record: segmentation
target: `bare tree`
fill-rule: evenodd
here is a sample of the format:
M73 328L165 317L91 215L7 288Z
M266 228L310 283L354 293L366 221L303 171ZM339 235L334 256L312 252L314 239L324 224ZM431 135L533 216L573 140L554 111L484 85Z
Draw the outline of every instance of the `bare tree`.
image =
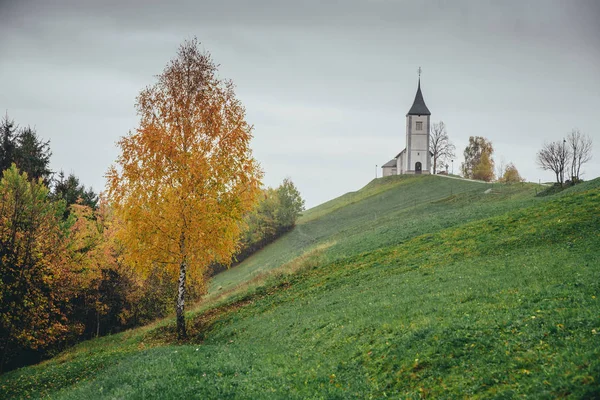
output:
M507 167L504 157L501 157L501 159L499 163L496 167L496 175L498 180L501 181L506 171Z
M561 141L563 142L557 141L549 143L545 143L542 149L537 154L536 160L541 169L553 171L555 174L557 183L562 185L564 182L564 177L565 169L570 159L570 150L566 145L566 140Z
M567 145L568 145L571 157L571 179L574 181L580 179L581 166L592 159L592 138L583 134L577 129L573 129L571 133L567 137Z
M431 129L430 140L430 144L429 148L433 158L433 174L437 173L438 160L443 166L445 161L455 158L455 146L450 142L444 122L440 121L439 123L434 123Z

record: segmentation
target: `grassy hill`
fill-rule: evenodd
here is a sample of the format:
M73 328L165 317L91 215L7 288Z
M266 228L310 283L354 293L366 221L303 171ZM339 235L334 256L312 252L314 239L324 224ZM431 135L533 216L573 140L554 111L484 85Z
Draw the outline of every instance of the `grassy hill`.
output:
M380 178L357 192L351 193L307 211L294 230L235 268L215 277L206 300L190 313L191 341L181 344L175 343L173 320L164 320L147 327L83 343L45 363L0 375L0 398L49 396L53 398L415 398L508 398L526 396L541 398L599 398L600 392L600 178L550 196L534 197L538 185L492 185L433 176Z

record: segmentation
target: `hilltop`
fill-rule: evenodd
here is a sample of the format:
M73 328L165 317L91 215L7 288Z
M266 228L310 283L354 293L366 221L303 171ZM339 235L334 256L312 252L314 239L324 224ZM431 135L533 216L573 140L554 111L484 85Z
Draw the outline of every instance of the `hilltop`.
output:
M231 270L214 277L207 297L190 315L192 339L185 343L175 343L173 320L159 321L149 326L83 343L49 361L0 376L0 398L48 395L53 398L314 398L448 397L501 398L520 396L594 398L600 396L600 178L551 196L535 197L541 187L531 184L501 185L451 179L437 176L393 176L372 181L365 187L307 211L293 230Z

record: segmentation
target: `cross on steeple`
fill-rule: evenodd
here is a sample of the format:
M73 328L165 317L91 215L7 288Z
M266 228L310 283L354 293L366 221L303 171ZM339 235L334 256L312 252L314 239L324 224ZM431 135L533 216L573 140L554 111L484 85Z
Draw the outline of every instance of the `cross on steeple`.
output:
M420 66L417 71L419 75L417 91L414 102L412 106L407 115L419 115L417 116L426 115L431 115L425 104L421 90L420 83L420 77L422 70Z

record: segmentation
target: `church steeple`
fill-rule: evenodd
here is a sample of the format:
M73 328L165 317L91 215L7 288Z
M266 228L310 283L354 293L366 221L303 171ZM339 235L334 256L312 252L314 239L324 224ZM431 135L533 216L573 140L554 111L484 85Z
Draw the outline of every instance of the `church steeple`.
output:
M430 142L430 125L431 113L425 104L421 90L420 83L421 68L419 67L418 71L419 75L418 86L415 98L412 106L406 116L406 148L401 151L395 158L389 161L382 166L384 176L400 174L431 174L431 154L429 146Z
M407 114L408 115L431 115L431 114L424 101L420 86L420 77L419 75L418 87L416 95L412 106Z

